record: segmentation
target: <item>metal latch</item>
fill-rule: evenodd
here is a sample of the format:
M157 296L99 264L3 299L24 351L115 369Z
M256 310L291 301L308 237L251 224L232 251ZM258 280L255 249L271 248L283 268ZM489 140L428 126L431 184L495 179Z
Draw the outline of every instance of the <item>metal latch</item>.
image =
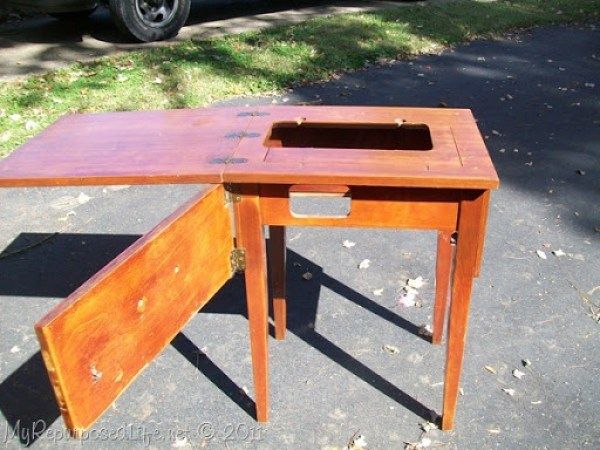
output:
M246 254L245 249L241 248L234 248L231 253L230 258L232 270L235 272L243 272L246 268Z

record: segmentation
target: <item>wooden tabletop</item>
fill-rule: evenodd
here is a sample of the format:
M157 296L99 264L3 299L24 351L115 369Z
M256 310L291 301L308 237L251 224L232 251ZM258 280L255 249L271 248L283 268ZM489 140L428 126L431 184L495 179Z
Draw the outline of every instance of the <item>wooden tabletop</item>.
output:
M470 110L380 107L270 106L249 108L216 108L70 115L62 118L0 162L0 186L84 185L97 184L219 183L223 182L240 183L330 184L451 188L490 189L498 187L498 178Z

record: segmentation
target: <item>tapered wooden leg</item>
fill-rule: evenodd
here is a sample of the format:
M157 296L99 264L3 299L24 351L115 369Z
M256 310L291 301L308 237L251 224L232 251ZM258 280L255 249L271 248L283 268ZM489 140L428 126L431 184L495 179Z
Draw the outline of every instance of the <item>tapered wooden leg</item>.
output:
M270 272L269 276L273 295L273 311L275 330L275 338L282 341L285 337L286 327L286 294L285 290L286 274L286 256L285 227L281 226L269 226L269 237L267 250L270 268Z
M487 223L488 213L489 200L490 196L490 191L485 191L483 195L482 203L483 202L482 208L484 212L480 219L479 238L480 236L477 257L477 263L474 277L479 277L480 274L483 256L484 243L485 233Z
M268 418L268 302L266 256L264 233L261 221L259 199L257 186L251 185L238 186L238 191L241 195L241 200L236 204L236 225L237 229L236 246L244 250L246 257L245 283L250 334L256 410L256 419L260 422L266 422Z
M468 198L461 200L459 211L457 247L452 289L452 294L449 318L448 340L443 402L442 429L448 430L453 428L462 366L472 285L477 266L478 249L480 245L481 217L487 211L484 207L484 193L472 193Z
M439 231L437 241L437 257L436 261L435 296L434 312L432 332L432 344L440 344L442 339L444 328L448 297L451 271L452 259L451 232L447 231Z

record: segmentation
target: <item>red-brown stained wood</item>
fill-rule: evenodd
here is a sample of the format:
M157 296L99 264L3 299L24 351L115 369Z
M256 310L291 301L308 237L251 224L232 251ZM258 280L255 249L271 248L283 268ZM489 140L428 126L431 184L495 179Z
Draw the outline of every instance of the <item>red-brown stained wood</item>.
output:
M483 203L482 207L484 211L481 218L479 233L482 238L479 245L477 255L477 263L475 273L475 278L479 277L483 260L484 242L485 233L489 214L488 210L489 208L489 203L491 192L488 190L483 193Z
M257 422L267 422L269 409L268 392L268 299L266 253L264 234L260 214L259 190L257 185L234 186L235 191L240 194L240 201L235 203L236 221L236 246L245 251L246 259L246 268L244 272L252 358L256 413Z
M233 247L230 213L225 205L223 187L219 185L210 188L195 197L126 250L38 322L35 328L41 345L43 358L48 370L61 412L68 427L75 435L90 426L109 406L231 276L230 254Z
M349 187L351 199L349 215L345 217L307 217L295 215L290 211L289 192L301 189L305 191L310 190L310 195L318 195L317 188L311 189L306 186L297 187L286 185L261 185L260 190L261 213L263 223L269 225L356 227L414 228L421 229L455 230L457 221L459 192L447 189L401 189L354 186ZM323 195L336 195L345 190L340 186L336 186L330 191L324 189Z
M432 332L432 343L437 344L441 343L444 329L449 290L452 260L451 232L447 231L438 231L437 246L436 268L435 285L435 295L434 312Z
M223 108L74 115L62 118L0 163L0 186L80 185L84 184L236 183L324 184L487 189L498 187L498 178L470 110L382 107L294 106L252 108ZM331 144L335 135L344 136L337 128L385 130L379 134L392 136L378 142L373 138L379 133L357 134L356 139L364 148L319 148ZM402 137L402 130L423 125L430 129L432 149L428 150L421 137ZM290 123L298 129L294 138L271 138L273 124ZM314 137L333 135L329 141ZM310 135L302 141L305 128ZM315 133L314 126L323 128Z
M459 218L455 268L454 269L448 328L448 338L443 400L442 430L453 429L454 423L466 336L473 280L476 270L478 249L482 244L484 236L479 234L481 230L482 216L487 213L485 206L485 192L469 192L461 202Z
M226 116L213 109L184 109L178 110L104 113L96 114L77 114L64 116L0 162L0 186L37 186L70 185L191 183L221 183L225 161L231 157L239 139L229 135L235 130L246 128L249 118L237 115L237 110L228 109Z
M0 186L82 185L91 184L230 183L242 196L236 207L237 245L246 250L246 288L258 421L268 420L268 317L264 224L274 227L276 239L271 253L278 262L285 249L279 230L288 225L416 228L435 229L447 234L458 229L459 236L450 311L442 428L447 430L453 426L473 277L479 274L490 189L498 187L498 178L470 110L381 107L288 106L282 107L227 108L82 115L64 117L0 163ZM37 331L57 396L69 428L76 430L89 426L140 371L229 276L230 220L223 205L223 187L216 187L200 201L167 220L120 256L38 324ZM342 195L349 189L352 198L349 215L343 218L298 216L289 211L289 190L306 194ZM276 280L279 302L275 309L276 335L282 337L285 312L284 281ZM445 240L438 271L440 300L448 270ZM437 302L434 332L440 333L442 299ZM177 265L183 274L184 284L175 282L183 276L174 272ZM174 322L163 320L174 314Z
M498 178L470 110L420 108L325 106L271 106L256 108L259 114L250 123L234 154L236 159L247 159L247 163L228 165L223 174L224 181L236 183L303 184L323 184L488 189L498 187ZM405 142L406 149L393 150L389 140L378 143L372 135L360 135L356 137L364 148L329 148L333 143L315 136L337 133L343 141L343 131L336 131L336 127L368 129L413 127L420 124L428 125L431 134L432 148L424 151L425 146L413 139L397 139L398 146ZM297 127L296 134L285 143L285 136L273 136L272 127L281 123ZM305 142L299 137L304 126L307 136ZM315 125L322 129L314 133Z
M270 269L269 277L272 291L273 305L273 317L275 329L275 339L282 340L285 338L286 326L286 236L285 226L269 226L269 237L267 250Z

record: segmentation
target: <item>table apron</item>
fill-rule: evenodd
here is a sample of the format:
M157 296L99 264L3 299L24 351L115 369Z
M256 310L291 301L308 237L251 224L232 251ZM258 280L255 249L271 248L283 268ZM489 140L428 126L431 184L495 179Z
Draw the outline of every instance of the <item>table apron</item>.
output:
M357 227L431 229L454 232L457 228L460 201L465 194L465 190L447 189L400 188L353 186L347 187L351 198L349 215L340 217L295 215L290 208L289 192L293 185L260 185L260 208L263 225L296 226ZM318 195L321 187L315 186L308 186L311 192ZM323 185L323 195L329 195L328 188ZM331 191L339 191L338 186Z

